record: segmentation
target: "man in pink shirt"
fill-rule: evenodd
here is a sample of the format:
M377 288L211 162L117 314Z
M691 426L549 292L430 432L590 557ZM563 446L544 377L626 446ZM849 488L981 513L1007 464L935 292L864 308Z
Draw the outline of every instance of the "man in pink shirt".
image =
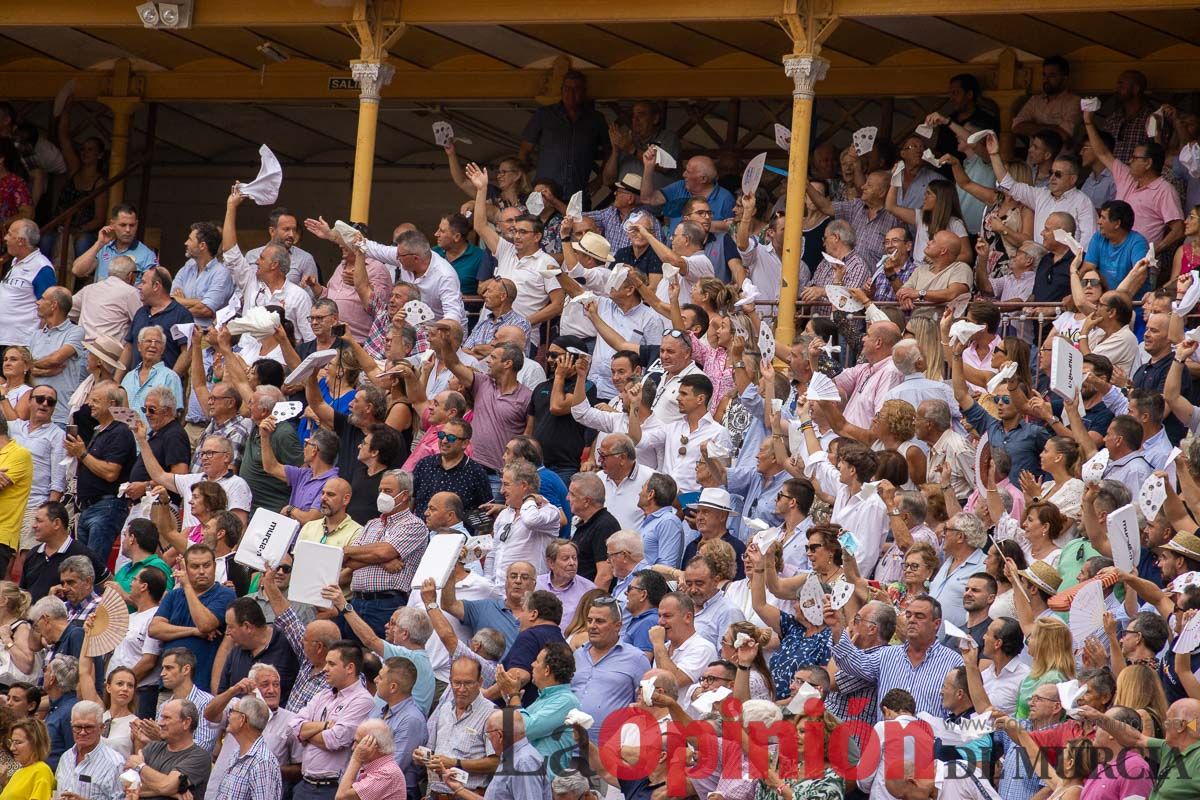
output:
M901 340L901 330L891 321L880 321L869 326L862 342L862 353L865 363L845 370L833 380L846 401L844 416L852 425L869 429L883 401L885 394L903 379L891 357L892 349Z
M445 390L437 395L422 411L423 416L422 425L424 432L421 438L413 447L410 456L401 468L410 473L421 459L440 452L438 434L448 422L457 419L464 419L468 412L465 398L461 393L451 390ZM468 446L467 455L471 455L471 448Z
M355 745L349 762L339 781L337 797L353 798L353 800L385 800L389 798L403 798L407 794L404 773L394 760L395 745L392 733L387 723L380 719L363 721L358 727L354 737Z
M1165 151L1155 141L1135 146L1128 166L1113 155L1100 138L1091 112L1084 112L1083 117L1090 144L1097 158L1111 171L1116 189L1115 199L1126 201L1134 210L1133 230L1144 236L1160 254L1183 240L1184 232L1183 216L1178 191L1161 177L1165 161Z

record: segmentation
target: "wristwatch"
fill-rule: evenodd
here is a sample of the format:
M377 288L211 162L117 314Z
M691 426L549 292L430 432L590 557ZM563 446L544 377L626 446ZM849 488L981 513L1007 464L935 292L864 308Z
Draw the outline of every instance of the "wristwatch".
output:
M746 366L744 361L737 361L732 364L732 368L737 369L745 369Z
M439 609L439 605L436 601L431 603L427 603L425 607L428 610L434 610Z
M927 291L923 289L918 292L918 299L923 301L926 299Z

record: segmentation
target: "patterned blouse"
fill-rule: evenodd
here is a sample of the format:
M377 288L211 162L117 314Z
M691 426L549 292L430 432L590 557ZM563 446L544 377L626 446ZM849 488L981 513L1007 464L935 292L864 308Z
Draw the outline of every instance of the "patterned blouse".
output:
M831 657L831 633L829 627L824 627L814 635L808 635L805 626L791 614L781 610L780 615L780 645L774 654L769 658L769 666L776 689L777 697L782 700L790 695L790 684L797 668L805 664L823 665L828 663Z
M721 399L734 388L732 368L728 363L729 355L726 348L713 346L705 339L698 337L689 331L694 359L713 383L713 395L710 401L709 414L715 414Z
M813 779L789 778L782 779L791 790L794 800L841 800L844 796L844 784L842 778L827 764L822 777ZM758 780L754 800L786 800L785 796L778 791L767 786L764 781Z

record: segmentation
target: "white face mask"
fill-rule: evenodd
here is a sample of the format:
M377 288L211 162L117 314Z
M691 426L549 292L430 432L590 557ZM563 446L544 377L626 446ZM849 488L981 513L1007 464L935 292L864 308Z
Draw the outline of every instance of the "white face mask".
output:
M380 492L377 497L377 509L382 514L389 514L396 508L396 501L392 496L384 492Z

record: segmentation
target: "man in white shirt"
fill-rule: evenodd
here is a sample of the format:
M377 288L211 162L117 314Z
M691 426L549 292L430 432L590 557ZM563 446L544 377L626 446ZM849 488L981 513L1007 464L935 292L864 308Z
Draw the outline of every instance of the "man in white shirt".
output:
M282 306L287 319L292 323L298 341L307 342L315 338L309 318L312 308L312 298L308 291L287 280L291 265L291 257L283 241L273 241L260 249L256 262L250 262L237 245L237 208L245 198L235 185L227 199L221 244L222 262L231 273L236 289L230 302L242 316L252 308L273 305Z
M1008 172L999 150L999 144L995 135L988 135L987 148L999 188L1024 205L1034 210L1034 231L1043 230L1049 214L1058 211L1069 213L1075 220L1077 229L1076 240L1085 243L1089 242L1096 230L1097 218L1096 210L1090 198L1075 187L1078 181L1079 163L1072 158L1057 158L1053 161L1048 188L1039 188L1016 181Z
M645 517L638 504L641 491L655 470L637 462L636 446L631 438L619 432L605 437L603 443L597 445L602 469L599 475L605 487L605 506L620 523L623 529L636 529Z
M1019 623L1014 618L1000 618L992 621L985 634L982 656L992 660L987 666L978 666L979 651L973 648L963 651L969 675L973 669L979 669L985 692L993 707L1010 716L1015 713L1019 688L1031 670L1031 666L1020 658L1024 650L1024 635Z
M517 461L505 467L502 473L500 490L506 504L494 522L495 548L493 558L489 559L490 575L505 575L509 565L517 561L526 561L533 564L539 574L547 571L545 548L567 521L561 509L536 492L540 489L540 476L535 466L523 461Z
M433 311L436 319L450 319L456 321L465 329L467 325L467 318L458 275L448 261L433 251L427 238L420 231L408 229L402 232L396 237L394 246L368 241L366 245L366 255L370 258L399 267L398 280L411 283L420 289L422 299Z
M137 677L137 702L133 709L140 718L153 718L158 697L159 683L159 657L163 648L162 642L150 636L148 630L167 587L167 575L156 565L149 563L142 566L130 580L127 600L136 610L130 614L128 631L111 656L106 675L121 667L132 669ZM134 537L133 528L141 525L146 521L140 521L138 526L131 525L124 533L124 537ZM145 528L138 532L147 539Z
M717 652L712 643L697 633L694 622L695 604L686 593L677 591L665 595L659 605L659 623L649 629L648 633L653 649L653 666L672 674L679 687L678 700L682 703L686 702L691 686L699 680L706 666L717 658Z
M0 308L4 309L5 322L0 333L0 344L29 346L38 327L37 302L45 291L56 283L55 272L48 259L39 251L40 230L32 220L22 219L12 222L4 238L6 250L13 260L0 283Z
M658 374L658 382L652 404L652 413L663 424L678 421L681 415L677 401L678 394L682 379L692 375L704 375L703 371L694 361L690 338L683 331L671 330L664 334L660 348L659 358L663 371ZM644 381L650 381L652 373L648 373Z
M640 397L636 404L631 403L629 410L629 436L639 447L650 449L657 453L662 472L674 476L680 492L693 492L701 489L696 474L696 466L701 456L700 445L706 442L716 442L727 451L732 451L732 441L728 430L716 422L707 411L712 394L712 383L705 374L683 376L678 392L677 403L682 419L643 431L640 410Z
M553 274L542 274L551 270L559 270L559 264L539 247L544 226L540 219L526 215L517 218L513 228L513 242L503 238L487 221L487 197L488 181L486 172L472 163L466 167L466 174L476 189L476 198L472 225L482 241L498 260L494 276L511 280L517 285L517 297L512 307L527 319L532 329L531 342L535 345L540 342L540 324L560 316L566 296Z
M1102 295L1095 311L1084 320L1080 333L1079 349L1085 356L1093 353L1105 356L1111 361L1114 368L1122 370L1128 375L1132 375L1134 362L1138 355L1139 343L1130 326L1133 319L1133 307L1128 295L1110 290Z

